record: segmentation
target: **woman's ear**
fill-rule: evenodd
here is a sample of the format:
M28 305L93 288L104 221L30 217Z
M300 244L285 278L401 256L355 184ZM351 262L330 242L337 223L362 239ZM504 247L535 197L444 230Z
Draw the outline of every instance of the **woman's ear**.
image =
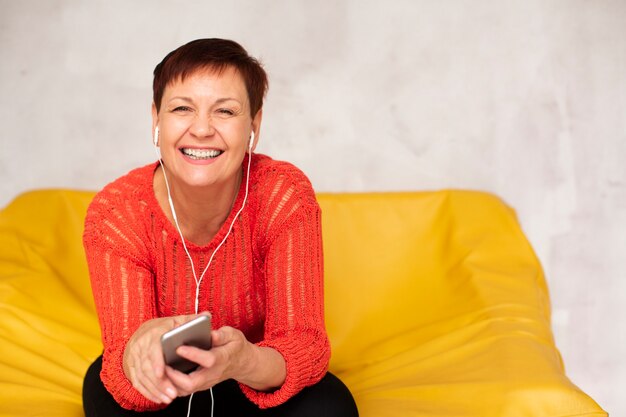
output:
M151 110L152 118L152 129L153 139L155 146L158 146L158 135L157 131L158 125L158 113L155 105L153 101Z
M262 109L261 107L254 117L252 121L251 132L251 136L250 138L251 142L249 145L249 152L254 152L258 144L259 139L260 135L260 130L262 119Z

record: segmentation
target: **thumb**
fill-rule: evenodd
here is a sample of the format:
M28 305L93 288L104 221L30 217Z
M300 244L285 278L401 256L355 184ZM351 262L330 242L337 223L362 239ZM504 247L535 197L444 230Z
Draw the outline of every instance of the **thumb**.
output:
M227 341L227 336L223 330L225 329L221 328L220 329L214 330L210 333L212 333L212 342L214 347L220 346L226 343Z
M225 345L231 342L236 340L240 337L243 337L245 339L241 332L232 327L228 326L224 326L220 328L212 331L212 341L214 346L220 346Z

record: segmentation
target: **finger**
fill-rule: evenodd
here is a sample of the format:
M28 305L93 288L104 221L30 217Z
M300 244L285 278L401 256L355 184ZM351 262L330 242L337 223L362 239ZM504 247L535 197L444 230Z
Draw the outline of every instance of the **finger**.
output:
M142 370L140 366L141 364L141 359L140 350L138 351L136 347L138 341L134 340L131 340L124 353L124 364L126 376L133 386L141 395L154 402L161 402L158 398L153 395L151 391L147 388L143 382L145 378Z
M221 381L217 376L213 370L201 367L189 374L184 374L172 368L168 367L166 373L170 379L175 385L179 392L186 392L182 395L188 395L195 392L206 390L214 386Z
M165 371L167 377L173 384L178 393L179 396L185 396L189 395L195 391L194 386L188 375L168 366Z
M183 345L177 348L176 353L180 356L193 362L204 368L209 368L213 366L216 362L216 358L212 351L212 350L207 351L196 347Z
M148 357L142 360L142 364L144 364L143 371L146 377L148 377L152 384L143 383L154 393L155 389L162 398L168 398L168 402L176 398L177 393L173 385L165 375L165 364L159 336L157 339L152 339L150 348L146 349L148 353Z
M155 387L160 393L169 399L168 403L173 400L179 395L178 391L172 382L166 374L165 368L166 367L163 363L163 367L161 372L161 376L157 376L155 371L155 377L154 381Z
M178 395L174 387L168 388L161 387L158 381L154 381L150 379L144 379L143 384L144 390L148 392L149 394L148 398L155 402L160 403L164 403L168 404Z
M223 328L220 329L211 331L212 345L213 347L220 346L224 344L225 344L225 336L222 331Z
M165 367L165 362L161 345L160 341L155 341L152 346L149 350L149 360L151 363L151 367L153 371L155 376L160 379L164 377Z
M181 346L179 355L199 364L200 368L188 375L193 391L201 390L205 390L226 379L224 373L226 366L225 356L222 348L218 347L209 351L204 350L189 346Z
M172 396L172 390L168 391L167 388L173 388L173 386L167 384L167 380L163 377L159 378L155 375L151 361L147 358L142 360L140 369L141 371L139 381L151 395L152 397L160 399L158 402L170 403L176 396L174 391Z
M228 326L225 326L211 332L213 346L221 346L226 344L236 339L237 335L236 334L236 329Z
M164 398L158 395L155 395L151 389L143 382L146 380L142 372L135 367L130 367L131 378L131 382L134 388L139 392L145 397L151 401L157 403L163 403Z
M164 374L164 369L159 376L155 369L161 367L165 367L163 356L159 344L152 349L148 349L148 356L140 358L135 362L141 364L137 368L137 378L141 385L151 394L152 398L159 398L161 402L170 403L173 399L177 397L177 392L173 385Z

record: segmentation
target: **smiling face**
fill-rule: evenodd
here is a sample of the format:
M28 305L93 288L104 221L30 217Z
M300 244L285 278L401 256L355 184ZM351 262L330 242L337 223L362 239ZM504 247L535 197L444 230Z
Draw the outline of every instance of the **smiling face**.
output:
M173 182L195 187L208 187L212 185L225 185L237 182L252 130L257 138L262 115L260 110L253 119L250 115L249 99L243 79L237 70L227 66L222 72L200 70L189 75L183 80L177 79L165 88L158 113L154 104L152 109L153 119L153 129L159 126L159 144L163 161Z

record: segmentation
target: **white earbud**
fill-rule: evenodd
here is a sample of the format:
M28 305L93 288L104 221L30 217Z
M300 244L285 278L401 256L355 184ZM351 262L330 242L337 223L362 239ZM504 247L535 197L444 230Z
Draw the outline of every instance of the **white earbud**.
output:
M154 131L154 138L153 140L154 146L159 147L158 143L159 135L159 127L157 126Z

